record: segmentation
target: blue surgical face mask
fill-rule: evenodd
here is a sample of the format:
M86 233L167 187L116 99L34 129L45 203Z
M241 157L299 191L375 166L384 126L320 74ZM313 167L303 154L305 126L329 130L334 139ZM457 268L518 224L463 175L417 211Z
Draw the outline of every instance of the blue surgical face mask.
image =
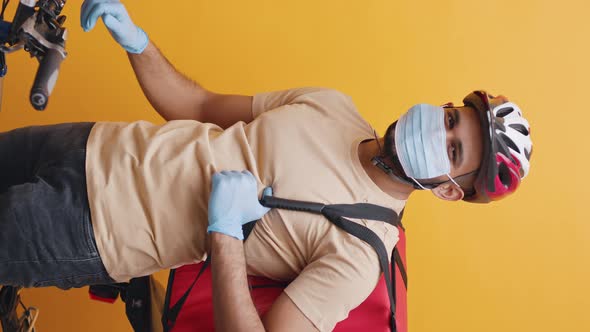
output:
M395 146L400 163L407 176L417 183L420 188L425 189L424 186L416 179L430 179L445 175L455 184L459 186L452 178L449 173L451 168L446 146L445 112L443 108L427 104L418 104L409 109L398 121L395 131Z

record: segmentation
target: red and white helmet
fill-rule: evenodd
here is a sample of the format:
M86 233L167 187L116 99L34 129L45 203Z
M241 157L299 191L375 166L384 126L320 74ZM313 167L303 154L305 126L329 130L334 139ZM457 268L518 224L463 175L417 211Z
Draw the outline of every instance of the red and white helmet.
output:
M494 97L483 91L474 91L464 98L464 105L473 107L477 111L482 128L483 140L483 158L474 183L474 191L464 197L465 202L484 203L501 199L516 191L522 179L528 175L532 150L532 144L529 123L523 116L519 107L503 96Z

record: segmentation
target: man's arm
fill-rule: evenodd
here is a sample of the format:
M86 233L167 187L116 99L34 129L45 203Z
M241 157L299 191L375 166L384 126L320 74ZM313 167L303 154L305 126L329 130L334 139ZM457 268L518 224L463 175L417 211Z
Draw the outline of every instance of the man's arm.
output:
M314 332L318 330L303 314L285 293L280 295L264 318L264 324L258 315L250 294L246 272L246 261L244 257L244 247L241 240L219 233L211 233L211 267L213 278L213 305L216 331L243 331L254 332L258 331L307 332Z
M216 331L266 331L307 332L317 331L309 320L298 309L292 301L283 293L266 315L263 324L252 301L247 284L246 265L244 254L242 225L250 221L259 219L270 210L259 204L256 190L257 184L252 174L246 171L240 173L224 171L213 175L212 182L212 190L209 198L208 231L211 241L211 247L213 286L214 316ZM263 196L272 195L272 189L269 187L264 190Z
M242 241L230 236L219 233L211 233L211 243L214 316L216 331L243 331L254 332L261 331L302 332L314 332L318 331L289 298L285 293L280 295L264 318L264 322L262 322L251 298L247 281L246 266Z
M213 232L211 236L212 273L213 281L212 285L214 310L214 318L216 331L246 331L251 332L266 331L252 301L249 290L247 280L245 259L242 241L230 236L220 233Z
M252 122L252 97L248 96L218 94L206 90L177 71L149 39L146 33L133 23L124 5L118 0L85 0L81 7L80 24L85 31L90 31L95 27L97 20L101 18L114 39L128 52L131 63L144 94L158 113L166 120L189 119L216 124L224 128L228 127L239 121Z
M142 90L156 111L166 120L191 119L203 122L217 124L224 129L239 121L249 122L253 121L252 112L252 96L218 94L207 90L178 71L174 67L165 57L155 45L150 41L143 53L139 54L128 53L128 56Z
M154 108L165 120L190 119L206 123L213 123L225 129L240 121L247 123L253 121L253 96L222 94L212 92L207 90L178 71L173 66L150 40L145 32L133 23L124 5L118 0L86 0L82 3L80 20L82 28L86 31L90 31L95 27L97 20L101 18L114 39L126 50L138 81L146 97ZM297 97L314 91L323 90L316 88L304 88L276 92L266 96L255 112L260 113L295 101Z

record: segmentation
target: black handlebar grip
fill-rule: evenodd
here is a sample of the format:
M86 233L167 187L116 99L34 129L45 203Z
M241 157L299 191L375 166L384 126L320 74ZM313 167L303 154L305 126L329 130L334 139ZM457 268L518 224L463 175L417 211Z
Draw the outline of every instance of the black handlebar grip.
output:
M35 79L30 95L30 101L32 105L36 110L41 111L45 109L47 105L49 97L55 85L58 75L60 66L63 58L60 52L54 49L49 49L41 61Z

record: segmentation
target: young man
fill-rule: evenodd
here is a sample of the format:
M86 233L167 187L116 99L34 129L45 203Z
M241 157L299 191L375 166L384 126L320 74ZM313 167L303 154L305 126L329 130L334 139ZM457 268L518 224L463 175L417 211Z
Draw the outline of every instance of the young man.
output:
M86 0L82 6L81 25L91 31L100 16L115 40L125 48L142 89L154 108L169 122L160 126L142 121L131 123L98 122L22 128L0 134L0 151L11 158L0 161L0 284L70 287L126 280L164 269L201 261L211 252L213 257L215 312L218 330L329 331L372 292L381 272L373 248L337 229L321 216L282 210L268 211L256 202L265 187L279 197L331 204L369 202L401 211L413 190L429 188L440 199L488 202L513 192L527 173L532 148L528 125L517 106L500 97L493 98L479 91L467 96L464 107L416 105L388 128L385 137L376 139L372 127L361 118L350 97L332 89L304 88L248 96L222 95L210 92L178 73L149 40L147 34L133 24L122 3L112 0ZM261 322L250 300L245 277L246 273L281 280L293 280ZM357 220L379 235L390 253L398 240L397 228L380 222ZM261 218L246 243L242 244L241 223Z

